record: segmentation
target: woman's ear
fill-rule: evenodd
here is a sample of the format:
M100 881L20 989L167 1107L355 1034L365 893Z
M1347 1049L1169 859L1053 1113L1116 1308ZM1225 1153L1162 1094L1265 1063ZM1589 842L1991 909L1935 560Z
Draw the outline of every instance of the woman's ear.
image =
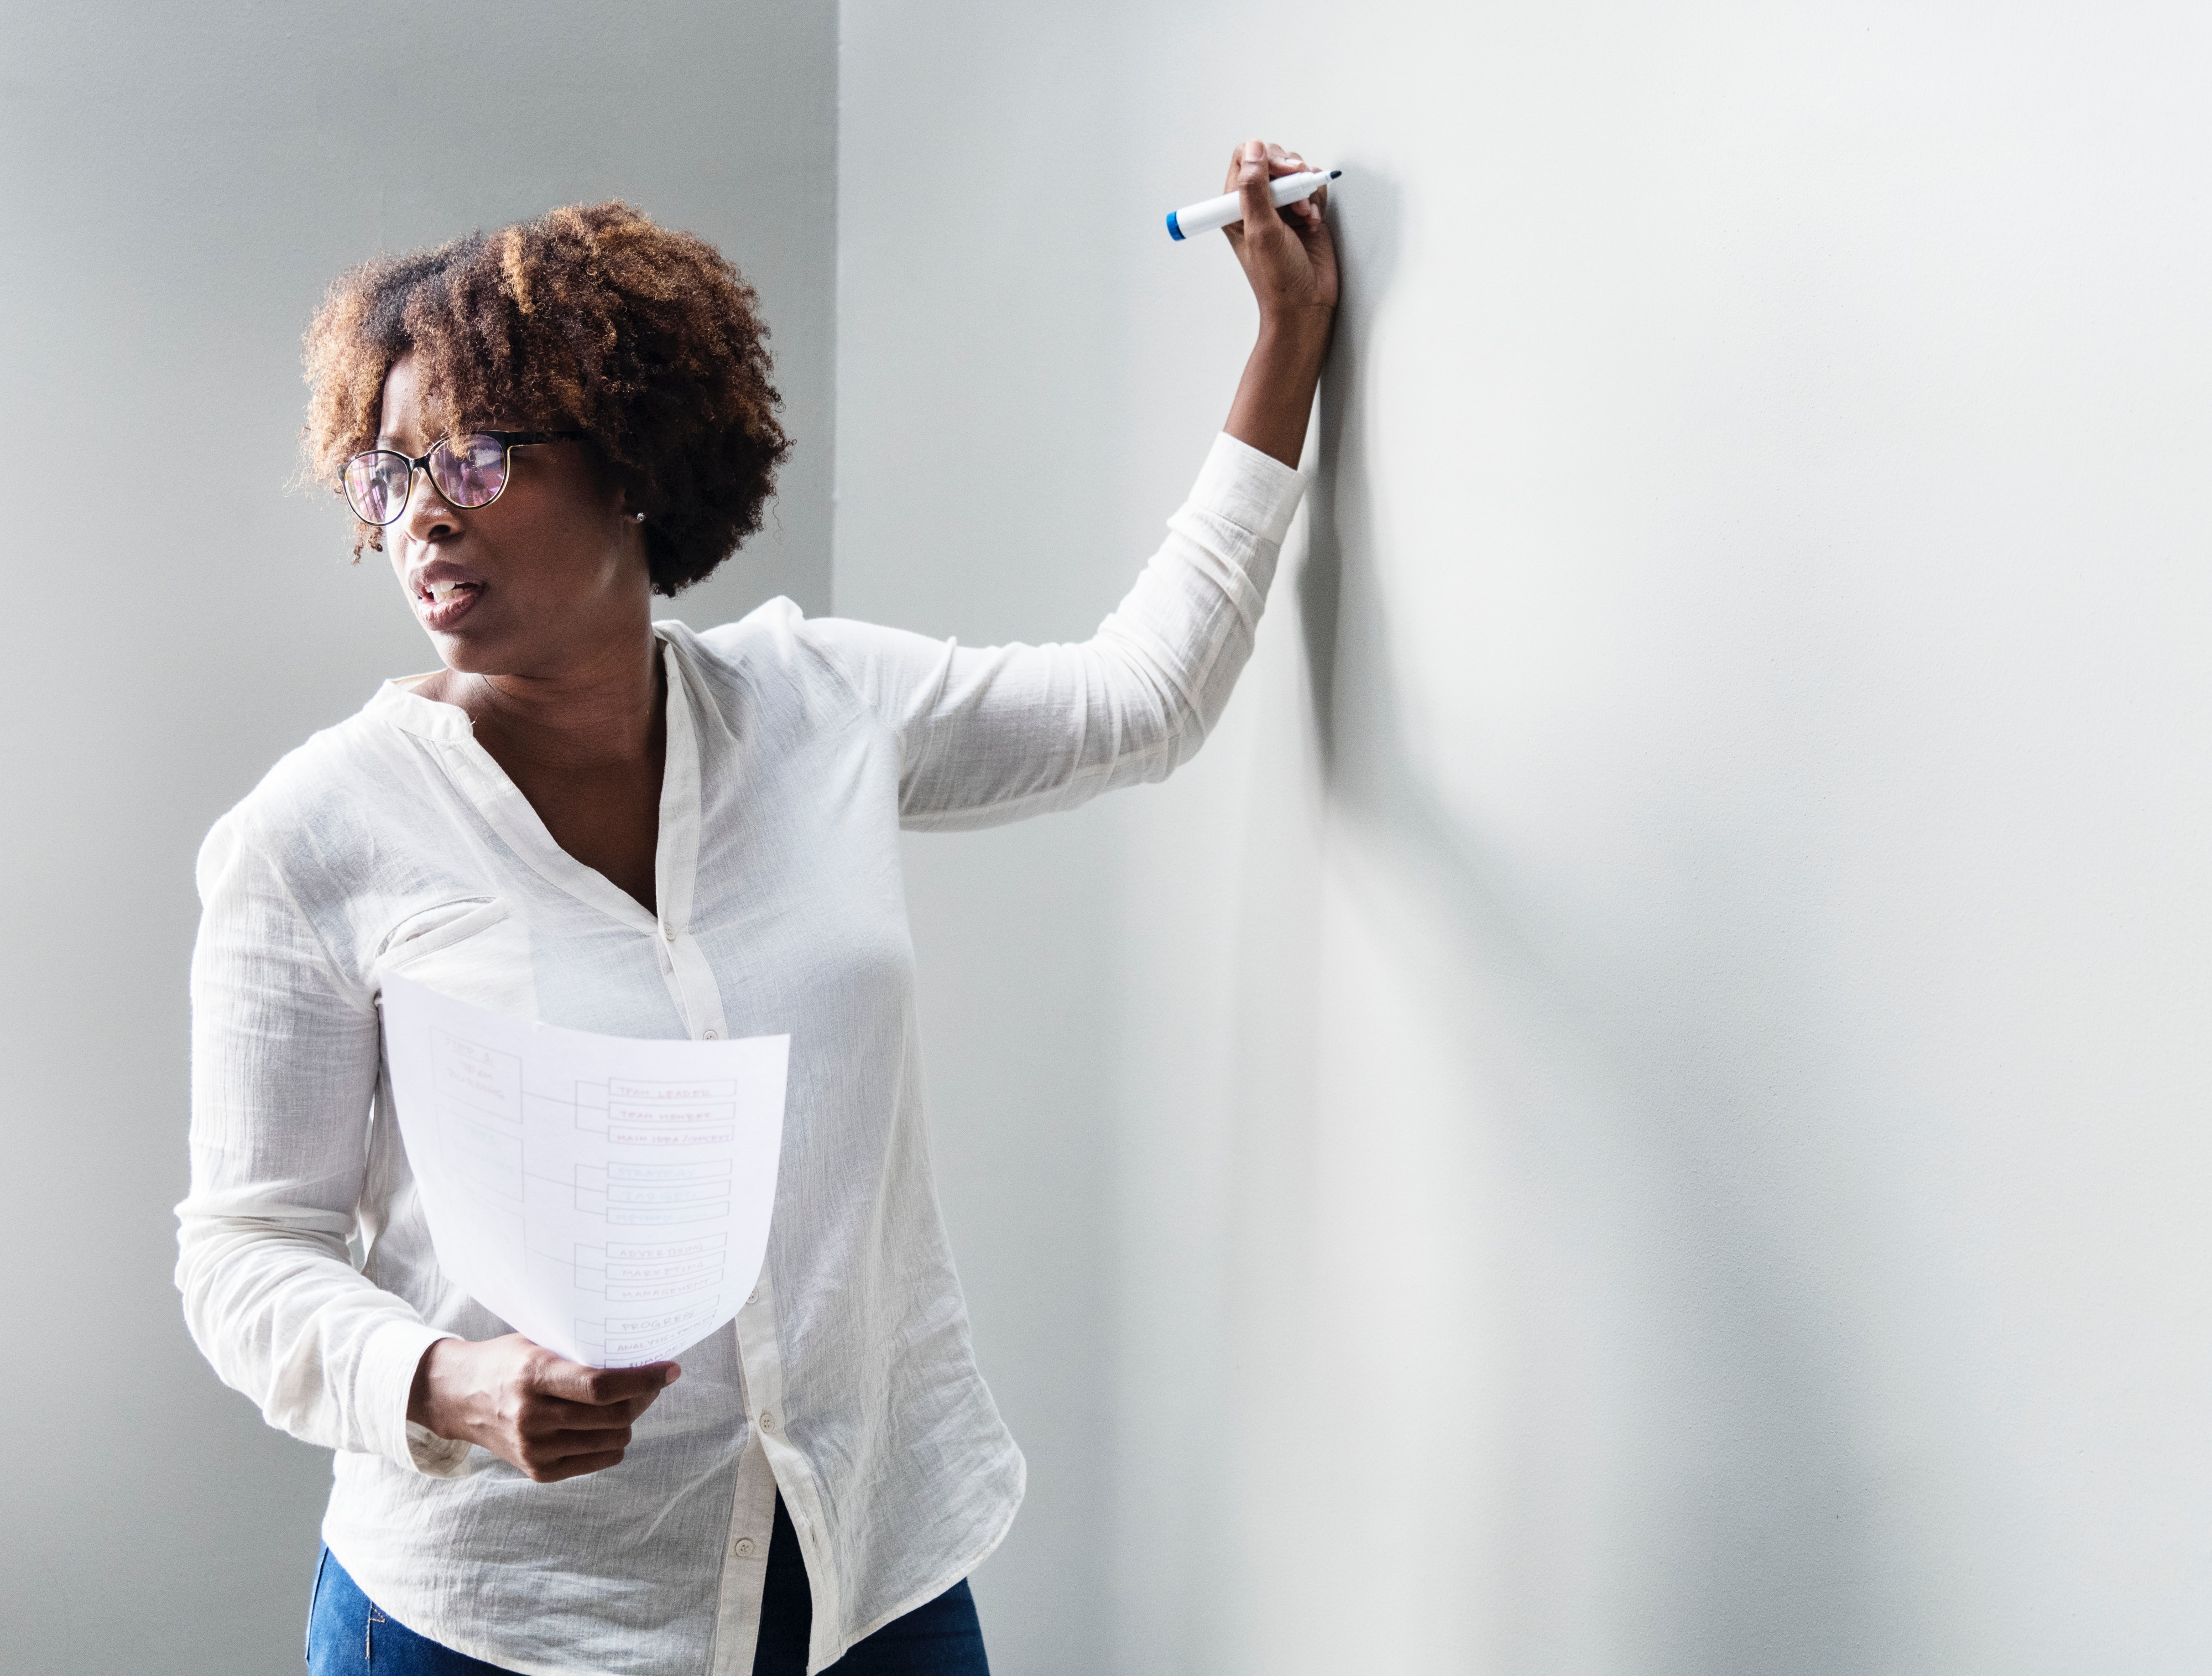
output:
M618 494L619 514L624 520L643 522L646 519L644 485L639 474L630 470L614 468L611 473Z

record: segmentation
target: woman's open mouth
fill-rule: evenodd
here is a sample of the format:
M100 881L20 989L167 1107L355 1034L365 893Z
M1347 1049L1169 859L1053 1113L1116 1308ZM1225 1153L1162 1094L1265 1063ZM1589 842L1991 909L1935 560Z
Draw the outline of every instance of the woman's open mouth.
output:
M437 632L453 629L471 609L484 589L483 583L449 580L439 580L419 584L415 592L415 602L418 618L427 628Z

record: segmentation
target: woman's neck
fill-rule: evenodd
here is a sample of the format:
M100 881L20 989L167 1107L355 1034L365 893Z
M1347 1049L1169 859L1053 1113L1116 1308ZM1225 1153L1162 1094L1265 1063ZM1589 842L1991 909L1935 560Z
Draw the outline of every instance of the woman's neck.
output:
M454 704L469 715L478 741L505 767L519 762L569 772L658 758L665 743L665 688L659 641L648 627L641 637L624 637L543 672L488 674L440 670L416 689L425 698Z

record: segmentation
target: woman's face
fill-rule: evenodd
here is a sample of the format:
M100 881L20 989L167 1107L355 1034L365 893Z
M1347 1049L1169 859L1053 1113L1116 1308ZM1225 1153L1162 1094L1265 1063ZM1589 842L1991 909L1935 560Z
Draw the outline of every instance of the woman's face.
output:
M384 545L409 603L447 666L458 673L551 677L635 635L650 617L650 589L643 529L624 507L624 497L584 442L569 442L514 447L505 490L490 505L456 509L437 493L426 470L415 472L404 515L384 530ZM384 384L377 445L419 458L441 439L422 416L418 365L411 352L395 362ZM502 418L491 428L520 429Z

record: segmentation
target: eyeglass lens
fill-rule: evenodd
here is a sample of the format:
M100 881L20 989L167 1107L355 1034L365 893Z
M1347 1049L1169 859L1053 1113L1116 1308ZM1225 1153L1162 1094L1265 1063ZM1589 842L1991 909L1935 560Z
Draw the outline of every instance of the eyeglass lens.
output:
M499 439L482 433L441 440L429 453L427 466L438 493L457 508L471 509L487 505L504 490L507 451ZM412 479L413 465L407 456L391 450L374 450L355 456L346 466L343 480L347 497L356 514L367 522L383 526L397 521L406 506Z
M442 441L429 454L429 470L438 491L456 507L473 508L489 503L504 488L507 450L498 439L480 433Z
M354 512L365 522L382 526L396 520L404 508L412 473L411 462L405 457L392 452L378 451L358 454L347 463L343 480L346 496Z

